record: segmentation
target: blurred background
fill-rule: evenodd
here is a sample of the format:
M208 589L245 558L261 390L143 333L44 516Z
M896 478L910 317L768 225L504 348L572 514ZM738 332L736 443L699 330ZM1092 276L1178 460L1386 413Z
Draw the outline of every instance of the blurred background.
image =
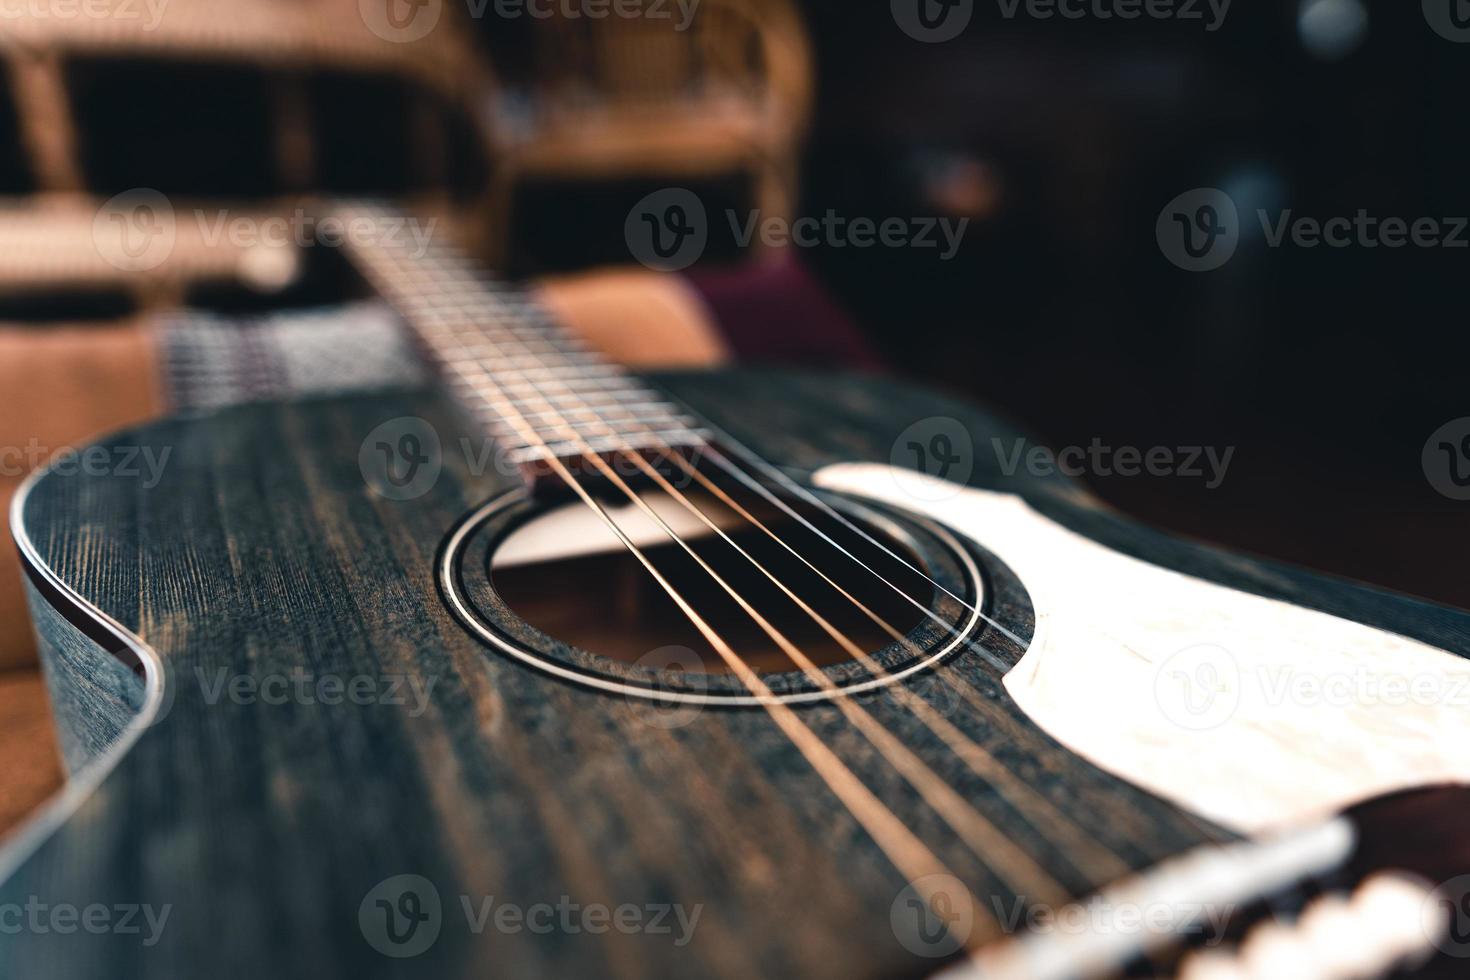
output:
M1470 214L1469 131L1457 107L1470 73L1470 32L1452 40L1418 2L1311 0L1231 5L1221 20L1205 3L1176 5L1180 18L1030 17L1025 3L976 2L954 39L924 44L903 31L895 4L807 0L798 9L811 40L814 83L796 210L806 215L970 217L959 253L946 262L932 249L816 245L798 256L849 315L889 369L991 404L1056 446L1237 447L1225 481L1209 490L1199 478L1087 475L1083 479L1113 506L1180 532L1462 606L1470 605L1461 559L1470 543L1470 511L1432 487L1421 458L1432 432L1470 412L1465 376L1470 340L1460 318L1470 262L1470 232L1449 233ZM1156 238L1156 220L1172 198L1198 187L1222 188L1243 218L1240 245L1228 264L1211 272L1186 272L1168 261ZM1270 247L1255 213L1280 217L1435 219L1460 247ZM589 246L560 234L591 206L581 203L557 221L516 224L528 271L587 261ZM608 249L618 250L620 221L607 219ZM629 193L608 210L619 219L636 196ZM485 24L492 53L498 25Z
M48 452L137 419L253 399L423 381L395 324L322 250L297 256L211 233L219 221L294 214L312 194L382 196L429 216L503 274L533 281L545 302L615 357L640 366L762 363L886 371L993 406L1053 446L1232 450L1223 479L1089 470L1080 477L1111 506L1180 533L1455 605L1470 606L1461 557L1470 541L1470 437L1462 304L1470 241L1464 94L1470 75L1470 12L1462 0L1285 0L1272 4L1103 0L352 0L114 0L83 7L39 0L0 18L0 442L6 493ZM669 192L690 192L702 210L701 247L665 262L637 238L641 208L666 225ZM1398 248L1361 229L1332 245L1271 229L1359 216L1433 225ZM10 559L0 575L0 666L29 667L28 632ZM741 243L741 226L831 216L848 223L795 244ZM849 229L856 219L897 220L903 241L859 243ZM920 246L913 234L943 223L962 230L950 248ZM1235 214L1199 205L1210 188Z

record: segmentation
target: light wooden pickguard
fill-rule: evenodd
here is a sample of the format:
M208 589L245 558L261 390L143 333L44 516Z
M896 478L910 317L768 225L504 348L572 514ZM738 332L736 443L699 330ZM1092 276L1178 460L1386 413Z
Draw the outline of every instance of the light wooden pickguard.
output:
M1364 799L1422 785L1470 782L1470 663L1440 649L1380 630L1193 578L1117 553L1053 522L1013 495L963 487L883 465L855 464L824 467L815 477L821 486L895 504L939 521L990 550L1022 579L1036 609L1036 634L1026 654L1004 681L1016 703L1055 739L1098 766L1231 829L1250 834L1324 818Z

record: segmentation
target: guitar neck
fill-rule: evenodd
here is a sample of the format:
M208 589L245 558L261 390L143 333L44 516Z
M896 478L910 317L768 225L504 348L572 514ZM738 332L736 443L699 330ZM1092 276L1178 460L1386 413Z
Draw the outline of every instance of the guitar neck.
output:
M605 359L557 323L525 289L495 280L478 268L471 258L450 246L436 244L420 254L386 234L348 235L345 250L356 268L405 320L455 398L481 420L531 478L540 475L550 457L575 462L589 453L610 453L625 449L694 448L705 445L708 436L686 413L625 369ZM384 228L398 217L384 206L352 204L333 209L350 226Z

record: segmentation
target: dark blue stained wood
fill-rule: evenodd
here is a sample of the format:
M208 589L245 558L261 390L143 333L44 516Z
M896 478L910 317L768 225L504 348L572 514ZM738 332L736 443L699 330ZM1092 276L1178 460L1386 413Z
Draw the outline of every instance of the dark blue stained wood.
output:
M440 603L433 572L437 547L456 519L509 483L493 473L473 475L454 451L431 493L393 503L369 492L358 468L358 445L378 423L406 414L427 417L452 446L463 423L433 395L417 394L234 409L203 421L158 423L127 438L172 453L165 479L151 490L117 476L42 480L24 514L43 561L86 598L142 637L166 662L173 693L166 715L142 734L92 795L0 886L0 902L169 906L160 941L145 947L140 935L0 931L5 976L144 977L834 976L923 975L935 966L904 951L887 923L903 881L761 711L707 711L682 729L647 726L623 699L557 682L493 653L467 635ZM746 372L664 378L674 392L765 456L799 474L833 461L888 460L893 439L910 423L933 415L960 418L980 446L1011 429L971 408L885 382ZM1208 839L1198 822L1078 761L1019 716L994 677L965 656L946 666L993 701L994 713L957 710L952 719L1130 867L1141 868ZM1173 541L1099 509L1066 481L1008 478L977 452L974 483L1022 492L1054 517L1128 552L1240 587L1330 609L1464 652L1467 615ZM580 903L701 906L693 942L679 947L668 934L471 932L459 900L555 904L563 894ZM1100 885L1037 819L1020 812L946 753L913 717L879 698L869 708L1076 896ZM1013 890L959 844L829 705L801 713L919 836L984 896L1010 907ZM424 876L442 898L442 933L425 954L388 959L367 942L358 905L377 883L401 873ZM290 677L293 671L372 682L381 693L399 676L433 687L422 712L394 704L244 703L212 696L220 679ZM42 618L57 652L77 645L64 628Z

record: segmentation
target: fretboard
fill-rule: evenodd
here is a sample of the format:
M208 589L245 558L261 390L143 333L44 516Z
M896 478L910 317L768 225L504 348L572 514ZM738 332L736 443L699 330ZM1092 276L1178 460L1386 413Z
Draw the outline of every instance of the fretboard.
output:
M526 290L492 279L463 254L445 245L433 245L422 255L407 240L394 244L384 235L349 235L344 247L356 267L409 324L452 394L483 422L516 463L533 464L549 458L576 459L589 452L609 453L624 449L694 448L705 445L708 434L681 410L622 367L608 361L554 321ZM335 207L332 212L347 221L365 219L385 228L396 217L384 207L352 204Z

